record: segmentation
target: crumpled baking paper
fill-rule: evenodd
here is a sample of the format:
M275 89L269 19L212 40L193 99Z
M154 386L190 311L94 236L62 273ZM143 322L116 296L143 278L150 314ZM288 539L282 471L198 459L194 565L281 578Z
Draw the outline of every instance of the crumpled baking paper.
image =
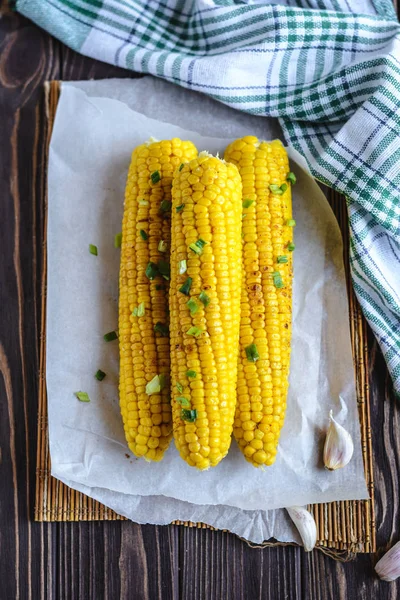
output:
M159 139L177 137L192 140L199 149L221 154L233 138L251 133L267 140L280 135L278 122L240 113L208 98L154 78L146 77L136 80L115 80L63 83L50 146L48 184L47 380L50 448L52 475L138 523L166 524L176 519L205 522L218 528L228 529L256 543L272 537L282 541L300 540L286 513L281 507L368 497L364 476L349 329L349 321L341 237L335 217L301 156L290 148L291 167L298 179L294 187L293 210L297 225L295 231L293 337L291 372L287 414L276 463L262 471L245 462L234 440L228 455L218 466L204 473L194 470L181 460L172 442L162 462L152 464L133 457L126 445L118 403L118 341L106 343L102 335L117 328L118 278L120 251L114 247L114 236L120 231L126 174L133 148L153 136ZM323 469L321 451L330 411L352 434L356 451L348 467L333 473ZM80 403L74 395L76 391L87 391L92 402ZM107 377L100 383L93 376L101 368ZM89 253L88 244L98 246L98 257Z

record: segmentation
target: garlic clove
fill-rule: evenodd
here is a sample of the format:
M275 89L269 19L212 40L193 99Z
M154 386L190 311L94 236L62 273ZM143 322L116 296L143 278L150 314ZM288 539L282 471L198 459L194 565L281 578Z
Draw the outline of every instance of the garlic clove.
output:
M329 470L334 470L342 468L348 464L352 457L354 449L353 441L349 433L333 418L332 409L329 414L330 422L325 441L323 456L325 467Z
M400 576L400 542L397 542L377 563L375 566L375 570L378 575L383 581L392 582Z
M307 552L311 551L315 546L317 537L317 530L315 521L310 512L303 507L296 506L286 508L289 515L299 532L303 542L304 550Z

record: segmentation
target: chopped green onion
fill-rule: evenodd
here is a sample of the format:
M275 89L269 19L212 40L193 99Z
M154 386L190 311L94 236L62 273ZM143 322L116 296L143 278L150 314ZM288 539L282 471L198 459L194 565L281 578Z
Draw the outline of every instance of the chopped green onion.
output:
M284 183L280 186L280 190L281 189L283 193L287 190L288 186L286 183Z
M158 291L167 289L165 287L165 285L161 284L157 284L155 287L155 289Z
M181 383L179 382L176 383L176 388L177 388L179 393L182 393L184 388L183 387Z
M163 260L159 260L157 264L158 271L161 276L165 279L168 280L170 279L170 264Z
M186 376L192 378L196 378L197 374L197 372L193 370L189 370L186 372Z
M279 185L275 184L270 184L269 187L270 191L275 194L280 195L284 194Z
M169 330L168 326L158 321L154 327L154 331L160 333L162 337L167 337L169 332Z
M296 221L293 219L289 219L286 221L286 225L289 227L295 227L296 225Z
M295 249L295 244L291 242L289 242L288 246L288 250L291 252L293 252Z
M144 199L140 199L138 202L140 206L148 206L149 203L148 200Z
M199 299L203 304L206 308L209 305L211 300L207 294L203 291L202 291L199 296Z
M185 205L186 204L182 204L176 207L176 212L179 213L182 211Z
M160 377L156 374L151 381L147 383L145 390L147 395L151 396L150 395L158 393L161 391Z
M277 271L275 272L272 273L272 274L274 285L276 288L280 289L285 287L283 282L282 279L281 274Z
M179 172L180 171L183 169L184 165L184 163L182 163L179 168Z
M115 248L120 248L122 243L122 233L118 233L117 235L116 233L114 240L114 244Z
M196 242L189 245L189 248L196 254L201 256L204 246L208 243L206 242L200 238L196 241Z
M167 250L167 243L163 240L161 240L158 245L158 251L165 253Z
M171 201L166 200L162 200L161 204L160 205L160 211L164 213L169 212L171 211L171 207L172 205Z
M190 298L186 304L188 307L190 311L190 315L192 316L196 314L200 308L198 304L194 298Z
M293 186L296 183L297 179L296 180L296 176L293 172L289 172L286 178L286 180L290 182Z
M183 285L179 288L179 292L180 292L188 296L189 296L189 292L192 284L192 278L190 277L188 277Z
M99 369L96 373L95 376L95 377L98 381L102 381L106 376L106 373Z
M244 200L242 204L244 206L242 207L246 209L248 208L253 204L254 200L247 199L245 200Z
M135 317L139 316L138 315L138 309L139 308L135 307L132 312L132 315Z
M143 317L145 314L145 306L144 302L141 302L138 306L137 312L137 316L139 317Z
M140 235L143 240L146 241L147 241L149 236L148 235L142 228L140 231Z
M280 264L284 264L288 262L288 260L287 256L283 255L277 257L277 262Z
M158 171L156 171L151 174L151 180L153 184L154 184L158 183L161 179L160 172Z
M167 385L168 379L166 374L163 373L159 375L160 387L161 390L165 388Z
M89 245L89 252L93 255L97 256L98 254L98 250L96 245L90 244Z
M260 358L256 345L253 343L248 346L245 349L246 354L248 361L253 362L255 362Z
M181 416L182 420L189 422L193 422L196 420L197 416L197 410L192 410L183 408L181 412Z
M184 407L188 407L190 406L190 402L189 401L186 397L180 396L176 398L176 402L181 406Z
M178 269L179 275L180 275L184 274L187 270L187 264L186 260L180 260L178 264Z
M155 278L156 277L158 273L157 266L155 263L151 262L149 262L147 266L145 271L145 275L151 280Z
M78 400L82 402L86 402L86 403L90 402L90 399L88 393L80 391L79 392L75 392L75 395Z
M189 329L186 333L187 335L192 336L198 337L203 331L201 328L194 326L193 326L189 328Z
M113 341L117 339L118 337L116 331L111 331L103 336L104 340L107 342Z

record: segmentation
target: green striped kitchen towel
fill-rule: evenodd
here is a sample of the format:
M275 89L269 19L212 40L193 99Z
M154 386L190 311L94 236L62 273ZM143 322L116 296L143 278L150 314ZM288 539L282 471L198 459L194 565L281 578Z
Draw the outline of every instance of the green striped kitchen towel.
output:
M74 49L88 56L139 72L148 73L204 93L235 108L257 115L278 117L287 141L305 156L315 177L345 195L348 200L351 242L351 272L356 295L384 353L396 390L400 392L400 52L400 28L391 0L219 0L15 0L16 9Z

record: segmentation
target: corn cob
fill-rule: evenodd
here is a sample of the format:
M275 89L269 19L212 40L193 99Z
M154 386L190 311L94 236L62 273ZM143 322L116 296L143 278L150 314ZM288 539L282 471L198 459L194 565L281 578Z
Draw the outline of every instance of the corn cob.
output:
M168 328L169 249L170 241L171 189L173 172L183 162L189 161L197 155L196 147L190 142L174 139L141 145L133 152L127 180L122 228L119 305L120 389L120 405L126 437L130 450L137 456L156 461L161 460L172 436L172 419L170 402L169 373L170 366Z
M240 322L241 242L241 181L237 168L203 152L198 158L185 165L181 171L175 173L172 190L171 283L170 295L171 391L175 443L182 458L190 465L202 469L217 465L227 453L230 445L236 401L237 357L233 349L237 348Z
M234 434L246 459L256 466L273 464L276 457L278 440L285 416L289 369L291 332L293 226L290 183L294 176L290 175L288 181L289 167L286 151L280 141L263 142L252 136L248 136L231 143L226 150L224 158L238 167L243 183L243 218L242 222L243 250L243 270L238 374L237 405L234 427Z

